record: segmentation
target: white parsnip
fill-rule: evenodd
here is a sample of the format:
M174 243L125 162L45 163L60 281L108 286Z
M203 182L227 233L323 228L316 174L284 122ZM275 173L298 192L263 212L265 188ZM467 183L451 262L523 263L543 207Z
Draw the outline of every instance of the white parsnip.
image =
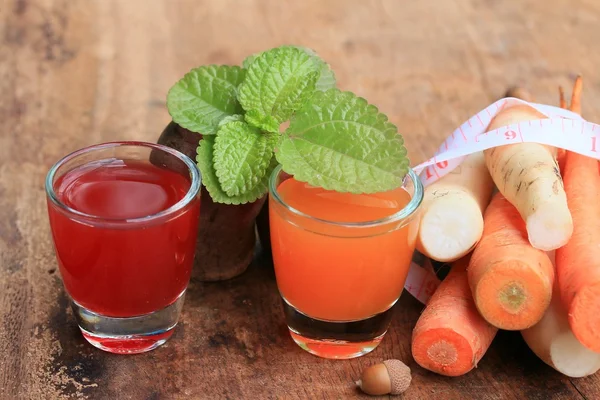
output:
M425 255L435 260L445 262L452 262L466 255L477 243L481 237L483 230L483 212L490 200L494 184L486 167L484 156L481 151L470 155L454 170L426 188L422 205L420 229L417 240L417 249Z
M529 240L532 246L542 250L549 251L560 247L567 243L573 231L573 225L562 180L556 158L556 148L535 143L520 143L491 148L484 151L486 164L494 182L498 189L508 201L516 207L526 224ZM501 111L491 122L487 129L489 131L508 125L524 121L543 119L545 116L529 106L518 105Z

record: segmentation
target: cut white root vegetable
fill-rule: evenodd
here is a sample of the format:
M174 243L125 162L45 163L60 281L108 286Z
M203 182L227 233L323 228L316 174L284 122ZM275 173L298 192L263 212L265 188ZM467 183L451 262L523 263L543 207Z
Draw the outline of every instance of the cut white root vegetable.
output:
M484 151L486 164L495 184L506 199L516 207L526 224L529 240L532 246L541 250L550 251L565 245L572 235L573 225L562 180L556 158L556 148L534 143L521 143L490 148ZM546 117L529 106L514 106L499 113L491 122L487 130L489 131L518 122L541 119Z
M483 230L483 212L490 200L494 185L486 166L482 151L470 155L454 170L426 188L422 205L420 226L417 241L417 249L422 253L432 259L444 262L452 262L466 255L480 240Z
M596 373L600 368L600 354L590 350L579 342L570 329L567 313L561 302L556 280L551 303L543 317L536 325L520 332L529 347L540 359L553 368L565 375L573 378L584 377Z

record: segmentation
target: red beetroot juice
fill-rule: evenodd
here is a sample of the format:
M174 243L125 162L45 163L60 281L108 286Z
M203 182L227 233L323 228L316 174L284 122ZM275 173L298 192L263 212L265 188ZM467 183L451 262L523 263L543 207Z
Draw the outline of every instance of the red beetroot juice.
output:
M110 161L102 160L83 165L65 173L54 182L54 190L61 202L75 210L95 217L76 221L53 203L48 203L50 220L59 266L66 290L75 302L86 309L105 316L126 317L146 314L163 308L174 302L187 286L190 276L195 248L195 233L197 229L200 201L198 197L182 209L164 219L152 218L146 223L139 219L160 213L183 199L191 185L190 178L144 161L124 160ZM132 223L127 223L126 219L138 219Z

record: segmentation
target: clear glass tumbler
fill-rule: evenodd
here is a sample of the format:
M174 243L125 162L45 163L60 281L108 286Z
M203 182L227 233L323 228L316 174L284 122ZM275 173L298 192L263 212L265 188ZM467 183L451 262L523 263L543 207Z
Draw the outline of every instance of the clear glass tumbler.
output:
M342 194L312 187L297 181L277 167L271 176L269 188L270 232L273 258L278 289L282 297L285 317L292 338L304 350L324 358L346 359L361 356L375 349L383 338L390 324L393 306L401 295L414 251L419 222L418 213L423 197L423 186L417 175L411 169L405 179L402 188L382 194ZM376 219L364 219L369 215L379 215Z
M200 174L192 160L178 151L159 145L141 142L111 142L84 148L68 155L52 166L45 179L50 226L61 277L66 291L71 300L75 318L87 342L105 351L116 353L139 353L153 349L164 343L172 334L180 315L193 264L200 208Z

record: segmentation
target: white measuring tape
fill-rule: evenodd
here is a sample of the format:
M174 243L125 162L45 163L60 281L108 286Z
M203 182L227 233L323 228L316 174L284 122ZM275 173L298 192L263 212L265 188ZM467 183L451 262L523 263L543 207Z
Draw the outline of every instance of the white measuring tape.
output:
M453 132L440 146L433 157L413 168L420 177L424 185L427 186L449 173L463 161L467 155L502 145L529 142L544 144L574 152L600 160L600 125L586 121L576 113L558 107L528 102L514 98L505 98L497 101L470 118ZM415 251L405 285L405 289L425 305L441 281L436 275L436 269L428 258ZM485 132L491 121L500 111L516 105L529 105L548 118L538 120L521 122Z

